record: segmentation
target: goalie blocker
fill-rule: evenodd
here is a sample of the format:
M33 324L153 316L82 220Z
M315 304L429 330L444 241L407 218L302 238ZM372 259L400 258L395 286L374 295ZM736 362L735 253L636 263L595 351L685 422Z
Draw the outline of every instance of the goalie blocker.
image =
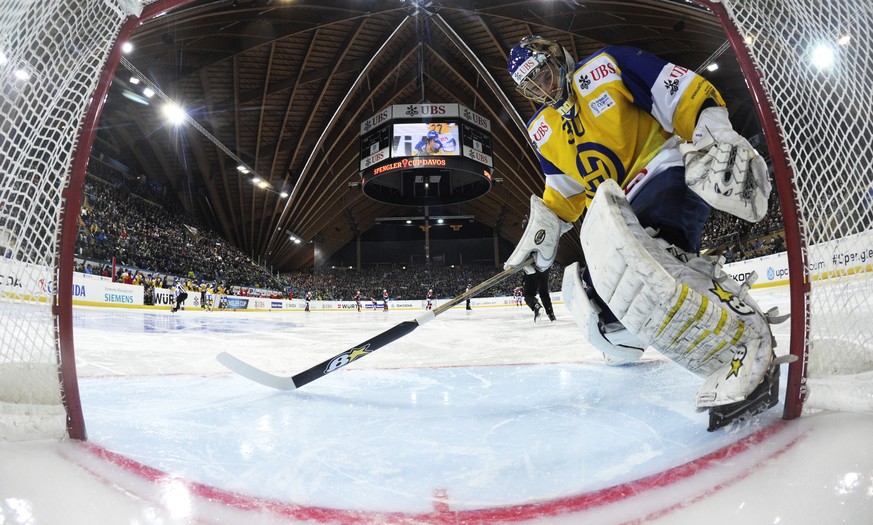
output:
M642 228L619 186L614 181L608 180L600 185L582 226L580 237L594 291L621 323L605 324L600 320L599 309L589 298L575 265L568 266L564 278L565 300L579 325L595 347L602 351L611 364L634 362L650 345L675 362L705 379L694 400L698 410L711 409L711 431L740 416L759 412L776 404L778 397L778 365L773 352L774 341L769 328L770 322L777 322L774 311L765 315L747 294L748 286L741 286L709 258L678 252Z

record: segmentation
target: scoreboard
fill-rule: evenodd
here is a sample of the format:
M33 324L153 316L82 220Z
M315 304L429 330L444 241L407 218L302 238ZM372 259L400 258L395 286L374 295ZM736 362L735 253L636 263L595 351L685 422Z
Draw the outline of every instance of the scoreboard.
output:
M459 203L479 197L490 191L493 174L493 163L490 121L461 104L416 104L391 106L361 123L361 139L360 172L363 192L372 198L389 203L412 206Z

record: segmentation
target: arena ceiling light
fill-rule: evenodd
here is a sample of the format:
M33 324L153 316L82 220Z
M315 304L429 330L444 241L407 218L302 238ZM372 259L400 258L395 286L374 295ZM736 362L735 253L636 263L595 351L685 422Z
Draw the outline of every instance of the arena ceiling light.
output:
M174 125L180 125L185 121L187 116L183 108L179 105L171 101L165 104L163 108L163 112L166 118Z
M181 117L181 121L186 123L195 129L211 142L225 154L237 163L237 168L242 175L248 175L249 173L263 181L261 187L268 190L281 195L273 189L270 183L259 177L255 171L249 167L235 154L212 134L189 115L183 112L172 112L176 116ZM148 99L155 95L168 104L174 102L162 90L147 77L140 72L127 58L121 57L120 64L128 70L132 75L136 77L144 84L143 93Z

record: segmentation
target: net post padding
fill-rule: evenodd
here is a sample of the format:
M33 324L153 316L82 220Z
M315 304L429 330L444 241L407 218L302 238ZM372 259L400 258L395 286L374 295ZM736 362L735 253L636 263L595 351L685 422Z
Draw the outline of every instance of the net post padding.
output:
M817 409L837 411L873 412L873 353L870 348L848 340L832 339L815 339L810 346L810 358L808 364L808 378L809 390L808 405ZM859 370L871 370L860 374Z

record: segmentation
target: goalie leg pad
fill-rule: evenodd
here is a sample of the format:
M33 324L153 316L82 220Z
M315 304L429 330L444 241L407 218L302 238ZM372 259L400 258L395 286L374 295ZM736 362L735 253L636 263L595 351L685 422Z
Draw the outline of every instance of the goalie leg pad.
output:
M612 365L620 365L632 363L638 361L645 349L646 345L618 323L612 323L619 326L604 325L600 318L601 309L589 298L586 286L580 276L580 267L578 262L565 267L563 279L562 292L565 304L570 311L577 325L588 340L596 349L603 353L606 363Z
M744 290L725 274L716 272L710 264L704 273L698 260L691 265L677 258L642 228L619 186L611 180L600 185L582 227L580 237L595 290L623 325L644 343L650 345L681 366L707 379L697 396L696 405L700 408L732 403L746 398L765 377L773 358L772 340L766 318L755 305L744 301Z

